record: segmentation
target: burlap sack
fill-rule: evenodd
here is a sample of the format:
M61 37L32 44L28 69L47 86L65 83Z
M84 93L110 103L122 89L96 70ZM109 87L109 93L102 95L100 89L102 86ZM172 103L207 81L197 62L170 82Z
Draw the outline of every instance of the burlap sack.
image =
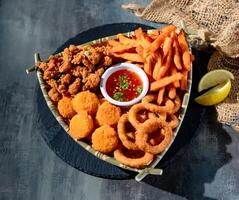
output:
M150 4L144 8L136 4L123 5L122 7L133 11L138 16L146 20L157 22L162 22L175 24L176 26L180 27L180 21L184 20L188 28L188 32L195 33L190 36L191 45L197 48L204 48L211 44L217 51L213 53L208 64L208 70L219 69L226 69L234 73L235 79L232 83L232 90L230 95L224 102L216 106L218 113L218 120L223 123L230 125L239 131L239 1L235 0L168 0L153 0Z

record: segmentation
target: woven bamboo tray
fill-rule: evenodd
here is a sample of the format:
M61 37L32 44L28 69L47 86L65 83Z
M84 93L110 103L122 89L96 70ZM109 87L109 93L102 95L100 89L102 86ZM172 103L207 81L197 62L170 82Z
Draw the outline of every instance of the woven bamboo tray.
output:
M135 181L140 181L149 174L156 175L162 175L163 171L162 169L156 168L157 164L159 163L166 153L174 141L178 133L184 118L188 105L191 92L192 80L192 69L189 75L188 83L188 87L186 92L184 95L181 108L181 111L179 115L179 125L174 131L173 138L171 142L165 150L161 154L157 155L151 164L145 168L141 169L138 169L126 166L120 163L112 157L110 157L104 154L94 150L92 147L84 142L76 140L73 137L72 139L87 151L89 152L98 158L118 167L138 173L135 177ZM36 64L41 61L39 53L35 53L35 66L32 67L26 70L28 73L32 71L36 71L41 90L48 106L54 116L58 122L68 135L69 131L69 127L68 126L58 112L57 109L50 99L47 92L46 88L46 84L42 77L44 76L41 71L37 69ZM95 40L79 45L79 46L99 44L108 40L116 38L116 35L113 35ZM134 32L123 33L127 36L131 36L134 35ZM154 29L146 31L149 33ZM62 55L62 52L57 54L58 55ZM189 44L190 50L191 52L191 48Z

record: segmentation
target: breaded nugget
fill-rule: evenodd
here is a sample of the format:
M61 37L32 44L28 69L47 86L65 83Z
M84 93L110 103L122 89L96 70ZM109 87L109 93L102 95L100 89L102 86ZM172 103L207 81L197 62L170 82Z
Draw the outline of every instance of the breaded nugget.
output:
M72 137L77 139L81 139L88 136L92 131L94 127L93 121L91 116L85 111L81 111L70 120L70 130L69 132Z
M58 110L61 116L65 118L72 118L76 113L73 108L71 98L69 97L63 97L58 103Z
M83 110L87 111L89 113L87 114L94 115L97 111L98 107L100 103L98 98L95 94L88 91L78 93L73 99L72 102L74 110L78 113L79 112Z
M96 150L106 154L111 152L115 150L117 146L118 142L118 136L116 132L113 128L108 125L103 125L95 130L92 135L92 147Z
M119 120L121 115L121 109L118 107L111 104L107 101L105 101L105 102L101 104L97 112L96 117L97 122L98 120L99 125L106 125L104 124L112 125L116 124Z

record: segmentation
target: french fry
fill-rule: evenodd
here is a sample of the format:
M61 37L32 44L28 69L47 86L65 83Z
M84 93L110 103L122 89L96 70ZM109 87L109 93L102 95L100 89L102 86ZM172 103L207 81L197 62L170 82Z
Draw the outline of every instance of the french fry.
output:
M160 35L160 31L159 30L155 30L151 32L150 31L149 36L154 40Z
M128 50L132 49L132 46L126 45L116 45L118 46L113 46L111 50L113 54L114 53L120 53L128 51Z
M169 52L172 47L172 43L173 41L171 37L166 37L165 41L164 41L162 49L163 49L163 61L165 59Z
M169 51L168 55L165 62L164 63L161 68L160 68L158 73L156 79L157 80L161 79L166 73L170 67L172 60L172 48L170 48Z
M158 106L159 104L160 106L163 101L163 99L165 91L165 87L163 87L159 89L157 100Z
M137 43L135 39L133 39L129 38L122 34L118 34L117 37L119 39L120 43L124 44L125 45L131 45L129 46L136 47L137 45Z
M134 31L136 38L136 40L140 40L141 36L143 33L143 31L141 27L140 27Z
M111 46L118 46L122 44L118 41L111 39L113 40L108 40L107 43Z
M150 87L150 91L156 91L163 87L164 87L174 82L182 79L183 78L183 74L178 72L179 73L177 73L173 75L168 76L160 79L161 80L157 80L151 83Z
M189 51L188 44L186 38L185 33L186 32L182 31L178 34L178 42L180 47L183 52L185 51Z
M148 35L147 33L143 32L142 28L139 28L135 30L136 41L137 41L139 45L140 45L144 48L145 48L149 47L152 41L152 40Z
M143 47L139 45L140 46L137 46L135 50L136 50L137 54L139 54L143 59L143 51L144 51Z
M186 34L182 31L181 31L178 36L178 39L179 45L182 51L182 59L183 67L188 71L190 70L191 66L191 58L190 54L191 55L189 51L188 45L185 35Z
M190 71L191 67L191 59L190 52L188 51L186 51L182 53L182 55L183 67L188 71Z
M147 33L142 32L144 33L141 35L141 40L142 42L141 43L144 48L149 48L151 44L152 40L147 34Z
M175 89L174 84L171 84L167 87L169 88L168 95L170 99L175 99L176 97L176 87Z
M171 69L171 75L172 75L177 73L177 69L174 64L173 66L172 64ZM178 81L176 81L173 83L175 88L179 88L180 86L180 82Z
M180 89L185 91L186 90L187 90L188 85L187 87L188 81L187 83L188 77L188 71L184 70L182 71L183 77L180 82L181 82L181 86Z
M155 61L156 55L154 54L149 55L146 59L146 62L144 66L144 70L146 74L150 77L152 77L153 73L153 68Z
M174 40L173 45L173 59L174 63L178 70L181 70L182 68L181 59L179 49L179 45L177 40L178 39Z
M144 61L144 60L141 56L136 53L123 53L121 54L114 54L115 57L122 58L126 60L136 62L143 63Z
M169 25L162 28L162 33L166 33L170 35L172 33L170 32L176 31L177 27L173 25Z
M169 36L171 32L176 30L176 27L174 25L170 25L168 26L163 29L162 28L162 33L151 43L150 47L147 48L146 51L147 54L154 52L159 48L164 41L167 36Z
M162 57L160 53L158 52L156 59L156 63L153 70L153 76L154 80L157 80L157 76L159 72L162 65Z

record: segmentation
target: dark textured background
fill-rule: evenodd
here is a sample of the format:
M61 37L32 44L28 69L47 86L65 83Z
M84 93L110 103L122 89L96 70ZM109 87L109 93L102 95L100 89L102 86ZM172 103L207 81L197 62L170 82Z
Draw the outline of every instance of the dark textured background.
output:
M33 54L37 51L46 57L67 40L79 33L93 27L109 23L124 22L137 22L155 26L157 25L139 20L130 13L121 10L120 5L129 1L123 0L104 0L100 1L88 0L69 1L65 0L44 0L40 1L32 0L0 0L0 120L1 124L0 135L0 200L36 200L60 199L58 200L75 199L89 200L98 199L177 199L239 199L239 189L238 150L239 138L238 134L230 128L217 123L214 109L204 109L196 130L189 144L184 147L182 151L175 155L175 159L164 169L165 174L161 177L147 177L143 182L139 183L132 180L111 180L98 178L82 173L68 165L55 155L53 151L47 146L41 136L42 128L39 124L41 120L36 99L36 93L38 85L35 75L26 76L25 68L33 64ZM145 5L148 0L141 0L137 3Z

